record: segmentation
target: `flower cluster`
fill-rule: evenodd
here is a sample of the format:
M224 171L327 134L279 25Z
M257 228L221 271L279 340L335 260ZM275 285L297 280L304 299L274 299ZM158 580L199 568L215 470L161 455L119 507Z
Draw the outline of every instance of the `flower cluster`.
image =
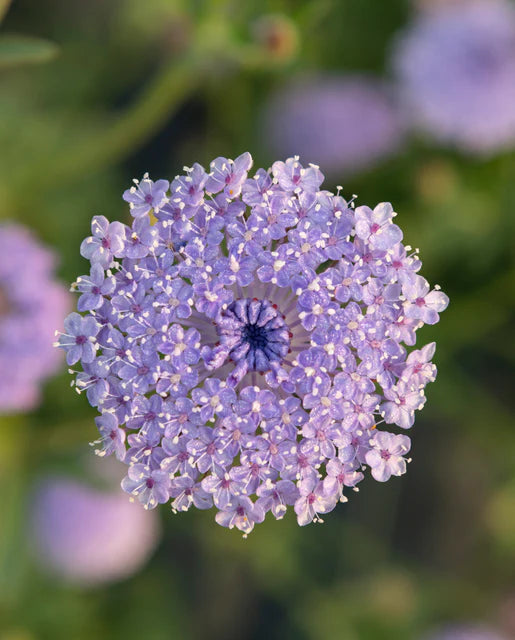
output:
M65 333L58 338L71 366L82 363L74 384L102 414L96 420L101 437L97 442L99 455L113 454L129 466L121 487L148 508L170 501L174 511L215 507L217 523L247 533L270 512L279 520L292 505L301 526L317 520L345 498L345 488L357 486L368 469L378 482L404 473L411 441L406 435L383 430L385 424L409 430L425 401L424 386L435 378L434 343L408 353L422 324L436 324L449 299L417 273L421 265L416 252L404 246L391 205L357 206L321 188L323 176L317 166L302 167L297 156L247 177L253 161L248 152L233 160L216 158L207 172L197 163L172 181L151 181L147 175L124 194L134 219L131 227L95 216L91 236L83 242L80 253L91 261L91 273L77 278L78 310L65 320Z
M65 288L54 280L55 256L37 242L26 228L16 224L10 223L0 225L0 414L33 408L39 400L39 391L42 380L54 372L60 365L61 358L52 346L52 339L55 328L69 308L68 295Z
M515 138L515 6L506 0L471 0L466 2L446 3L421 12L415 21L401 34L394 52L393 62L407 118L429 133L466 151L479 154L486 154L514 146Z

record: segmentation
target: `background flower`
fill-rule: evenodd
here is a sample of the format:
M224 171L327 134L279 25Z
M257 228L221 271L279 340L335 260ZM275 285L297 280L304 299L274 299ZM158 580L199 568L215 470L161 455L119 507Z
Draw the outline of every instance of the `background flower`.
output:
M328 175L339 179L373 166L395 152L403 143L404 129L391 93L382 81L367 76L334 74L309 76L286 84L278 89L272 96L265 109L263 130L266 142L272 154L278 156L299 155L302 161L310 161L320 165Z
M405 105L405 116L415 125L436 138L470 152L482 154L491 154L498 150L512 147L515 140L515 8L512 3L504 0L471 0L463 3L451 3L420 14L399 38L394 52L393 63Z
M52 348L53 333L60 322L60 315L68 310L70 301L64 287L56 281L54 274L56 257L50 250L40 245L28 229L16 224L0 224L0 414L30 409L38 404L40 397L40 388L43 380L58 369L61 359Z
M157 517L148 517L135 505L127 501L121 490L102 491L64 476L42 479L38 484L32 504L30 537L41 563L50 571L71 582L82 585L93 585L125 578L138 570L146 561L155 548L159 538L159 529Z

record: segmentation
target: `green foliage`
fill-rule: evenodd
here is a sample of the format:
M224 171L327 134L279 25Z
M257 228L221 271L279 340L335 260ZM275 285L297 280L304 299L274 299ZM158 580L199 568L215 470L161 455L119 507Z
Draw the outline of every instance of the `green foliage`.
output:
M12 34L0 35L0 70L28 64L39 64L54 59L58 52L58 47L53 43L45 39Z

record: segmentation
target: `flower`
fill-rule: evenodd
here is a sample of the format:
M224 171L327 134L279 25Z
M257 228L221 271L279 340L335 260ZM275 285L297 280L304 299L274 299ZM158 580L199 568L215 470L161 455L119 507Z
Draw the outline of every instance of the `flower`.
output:
M265 108L263 128L266 132L265 140L274 154L285 155L294 153L311 158L323 167L329 175L336 177L342 173L347 175L372 167L396 151L401 146L404 131L396 107L385 86L378 80L371 77L356 75L315 75L295 80L273 94Z
M507 0L472 0L468 2L450 3L422 11L400 36L393 51L393 64L405 109L406 118L426 132L467 152L490 155L500 149L512 147L515 142L515 9Z
M465 623L446 626L441 629L423 636L422 640L508 640L506 636L491 628L484 625L469 624Z
M63 286L54 279L55 257L51 251L40 244L25 227L12 223L0 224L0 414L30 409L38 405L42 381L58 370L61 360L51 344L55 328L69 308L68 294Z
M146 561L155 548L159 538L159 523L154 513L149 517L136 505L129 502L121 490L101 491L67 477L52 477L40 481L32 503L31 534L40 563L66 580L81 585L94 585L122 579L135 573Z
M371 473L375 480L382 482L387 481L392 475L399 476L405 473L406 469L406 462L404 455L409 451L411 444L410 440L407 436L401 435L395 435L385 432L379 432L368 442L372 448L366 453L365 460L371 469Z
M59 341L71 364L80 361L84 370L76 375L77 391L87 390L89 402L100 410L98 452L102 456L114 455L129 466L121 487L148 510L169 501L174 512L215 507L217 523L247 534L270 513L278 519L293 511L301 525L308 524L347 500L345 491L356 486L368 471L379 482L404 473L410 438L383 430L385 423L405 430L413 426L415 412L425 404L424 386L435 378L434 343L412 350L417 330L425 323L434 324L449 299L418 275L421 263L416 252L404 246L391 204L358 207L322 189L323 175L315 164L303 167L297 157L277 162L267 171L260 169L249 178L252 160L248 152L235 160L216 158L207 174L198 164L171 182L166 202L151 210L157 221L151 226L148 212L139 216L123 232L124 243L104 267L105 253L91 252L91 276L80 276L78 285L91 281L97 289L78 289L96 297L80 304L84 314L72 313L65 321L65 330ZM135 254L130 249L144 227L146 239Z

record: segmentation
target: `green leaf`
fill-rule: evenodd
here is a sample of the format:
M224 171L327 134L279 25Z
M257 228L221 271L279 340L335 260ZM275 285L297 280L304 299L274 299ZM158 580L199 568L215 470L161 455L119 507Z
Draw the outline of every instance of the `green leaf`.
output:
M58 52L58 47L52 42L42 39L33 37L9 34L0 36L0 70L11 67L24 64L33 64L46 62L54 58Z

